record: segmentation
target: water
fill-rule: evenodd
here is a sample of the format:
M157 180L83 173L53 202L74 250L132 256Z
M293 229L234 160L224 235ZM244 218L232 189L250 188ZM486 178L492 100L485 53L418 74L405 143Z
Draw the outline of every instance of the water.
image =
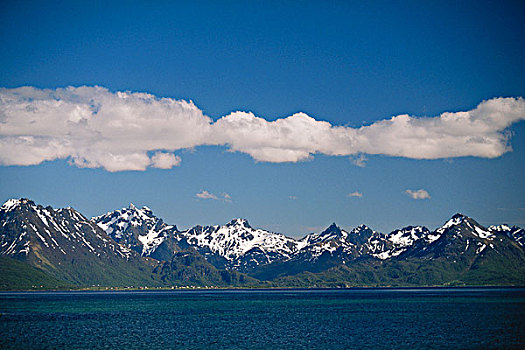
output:
M525 289L370 289L348 290L291 290L112 292L56 292L0 293L0 348L49 349L164 349L168 348L199 349L415 349L525 348Z

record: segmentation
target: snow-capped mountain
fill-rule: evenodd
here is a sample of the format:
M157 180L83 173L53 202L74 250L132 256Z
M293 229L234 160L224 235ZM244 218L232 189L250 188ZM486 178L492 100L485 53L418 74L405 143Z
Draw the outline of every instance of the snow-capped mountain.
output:
M235 219L224 225L206 226L197 226L184 231L179 231L175 225L168 225L154 215L151 209L144 207L140 209L131 204L128 208L123 208L91 219L95 223L116 241L138 252L143 256L147 256L160 260L169 260L173 254L183 249L193 248L202 254L217 267L243 270L263 264L269 264L276 260L287 260L300 246L297 241L284 235L271 232L265 230L252 228L246 219Z
M310 234L298 240L276 233L251 227L246 219L235 219L224 225L206 226L199 225L183 231L178 231L176 226L166 224L147 207L140 209L131 204L128 208L114 211L91 219L116 241L138 252L142 255L168 261L172 255L181 250L194 248L216 267L249 272L274 263L284 264L288 263L327 266L341 263L345 264L358 259L374 259L382 261L409 256L427 256L444 250L441 246L448 247L459 244L463 246L473 244L478 247L478 253L494 245L486 242L494 239L496 232L505 234L522 245L523 230L518 228L509 228L505 225L486 229L473 220L461 214L456 214L437 230L431 231L421 226L409 226L386 234L375 231L365 225L360 225L349 231L340 228L334 223L322 232ZM464 239L460 237L472 237Z
M479 254L483 253L485 249L495 249L495 245L496 234L481 225L474 220L464 215L457 213L443 225L430 235L430 239L428 240L426 245L417 250L412 252L412 255L438 257L442 256L455 257L471 253L475 254Z
M319 259L323 256L340 256L342 252L351 250L355 245L349 239L350 235L353 234L342 229L334 223L320 233L312 233L299 240L299 248L290 260L298 261L302 260L311 262Z
M137 264L141 265L140 257L129 249L119 244L112 239L94 223L72 208L58 209L36 205L33 201L26 199L11 199L4 203L0 209L0 255L27 262L51 275L70 282L104 281L122 265L130 266L129 270L133 271Z
M401 262L409 261L413 263L432 266L435 270L430 277L435 280L441 280L447 276L456 276L455 278L465 281L480 283L492 283L496 280L504 280L511 281L518 276L525 275L525 256L523 246L510 234L494 227L490 229L483 226L471 218L461 214L456 214L442 226L428 235L426 240L421 240L398 257ZM421 276L414 279L418 280Z
M370 256L378 258L389 249L389 245L386 236L382 233L373 230L365 225L359 225L359 226L351 230L347 240L352 245L345 249L345 253L351 258L356 258L366 256Z
M288 260L298 249L299 243L295 240L286 236L260 229L252 228L246 219L234 219L225 225L219 226L196 226L186 231L180 233L187 243L189 245L194 247L211 261L215 261L229 268L244 270L260 265L269 264L277 260ZM224 259L221 263L220 258Z
M432 237L428 229L420 226L408 227L394 231L387 235L373 230L365 225L360 225L348 232L340 228L334 223L324 231L318 234L311 234L300 240L300 248L293 258L297 259L300 258L314 261L324 254L329 254L333 256L338 255L346 261L362 257L371 257L383 260L400 255L421 240L431 241Z
M341 242L345 242L348 236L348 232L343 230L334 223L332 223L329 227L320 233L313 233L306 236L300 240L302 248L307 246L335 240Z
M54 209L49 206L45 208L40 205L36 205L33 201L26 199L15 200L11 199L4 203L0 209L0 218L3 230L0 236L1 255L28 255L38 249L30 243L42 245L55 251L59 255L67 255L66 246L72 250L86 250L98 256L109 254L108 249L123 258L130 258L130 250L117 244L103 233L96 229L92 222L72 208ZM51 231L58 232L60 235L53 235Z
M301 239L294 239L281 234L251 227L246 219L235 219L224 225L197 226L180 232L175 225L167 225L147 207L139 208L132 206L89 219L72 208L56 209L41 206L27 199L12 199L0 206L0 267L12 260L3 257L8 257L30 265L56 279L79 285L106 283L122 285L144 283L163 285L193 283L225 285L274 281L285 278L276 285L308 286L313 274L330 285L338 281L347 286L354 279L362 284L439 284L447 282L476 283L525 283L524 229L505 225L485 227L467 216L456 214L433 232L422 226L410 226L384 234L362 225L347 231L333 224L320 233L312 233ZM0 289L3 282L0 273Z
M143 256L147 256L161 260L169 260L174 253L180 250L177 245L176 235L178 231L176 225L166 225L163 220L155 216L150 208L146 207L138 208L131 203L128 208L125 208L92 218L91 220L95 223L117 242L137 252Z

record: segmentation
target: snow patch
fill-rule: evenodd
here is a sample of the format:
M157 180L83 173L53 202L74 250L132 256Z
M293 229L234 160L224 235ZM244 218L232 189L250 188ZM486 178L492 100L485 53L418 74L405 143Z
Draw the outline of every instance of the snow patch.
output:
M21 204L21 200L17 199L9 199L5 202L4 202L0 209L6 212L8 212L14 209Z
M476 254L479 254L483 252L487 246L486 244L482 244L476 251Z

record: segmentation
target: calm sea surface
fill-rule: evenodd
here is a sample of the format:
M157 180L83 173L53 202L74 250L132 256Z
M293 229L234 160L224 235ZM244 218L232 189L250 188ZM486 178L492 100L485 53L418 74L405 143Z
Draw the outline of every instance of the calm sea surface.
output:
M406 289L218 291L102 292L32 292L0 293L0 348L49 349L163 349L170 348L193 349L404 349L418 349L525 348L525 289Z

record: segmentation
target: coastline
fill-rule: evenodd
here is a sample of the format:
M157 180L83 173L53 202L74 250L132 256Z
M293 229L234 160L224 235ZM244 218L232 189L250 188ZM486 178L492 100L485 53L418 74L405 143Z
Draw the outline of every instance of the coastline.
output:
M525 293L525 286L499 285L474 285L470 286L374 286L336 287L263 287L255 287L251 288L247 287L197 287L193 288L191 287L167 288L163 287L137 288L125 288L111 287L67 289L24 289L0 290L0 295L4 295L20 293L56 293L60 294L67 293L80 293L84 292L95 293L144 293L167 292L270 292L280 292L287 291L306 292L329 291L428 291L458 291L481 290L518 290L522 289Z

